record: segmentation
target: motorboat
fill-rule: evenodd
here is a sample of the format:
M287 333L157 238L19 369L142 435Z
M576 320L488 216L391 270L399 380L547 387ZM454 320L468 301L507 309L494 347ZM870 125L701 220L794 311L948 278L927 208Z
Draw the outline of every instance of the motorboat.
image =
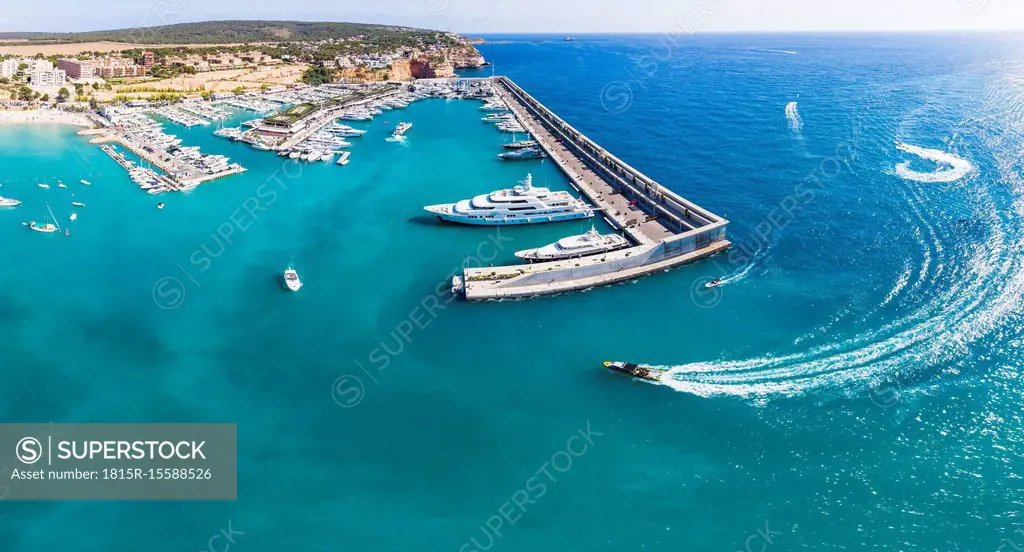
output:
M0 197L0 207L16 207L22 204L21 201L10 198Z
M40 183L36 185L39 186L37 187L44 189L48 189L51 187L47 184Z
M532 177L529 173L520 184L510 189L504 189L481 195L454 203L433 205L423 208L444 221L473 225L510 225L554 222L587 218L594 216L594 210L579 198L574 197L567 191L551 191L547 188L532 186Z
M91 182L88 181L83 179L84 180L80 180L80 183L87 186L91 185Z
M396 137L400 137L404 135L408 130L412 128L413 124L405 122L400 122L393 132L392 135Z
M710 289L721 286L724 283L723 280L716 278L717 279L713 279L705 284L704 286L706 289Z
M337 165L341 165L343 166L349 164L349 157L351 152L346 151L342 152L336 162Z
M538 248L519 251L514 254L518 257L530 261L550 261L587 256L612 251L628 246L630 242L625 238L616 234L601 235L592 225L590 230L583 234L563 238L551 244Z
M303 285L296 271L292 268L287 268L282 275L287 288L293 292L297 292Z
M606 368L614 372L637 378L655 382L660 381L666 370L658 369L645 365L615 361L605 361L603 364Z
M84 203L80 202L72 202L72 205L76 207L85 207L86 205Z

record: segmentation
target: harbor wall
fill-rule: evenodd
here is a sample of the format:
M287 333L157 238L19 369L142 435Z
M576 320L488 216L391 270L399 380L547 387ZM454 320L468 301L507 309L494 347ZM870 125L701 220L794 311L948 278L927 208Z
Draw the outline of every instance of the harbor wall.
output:
M509 91L550 130L563 138L563 144L573 151L591 170L600 175L622 193L647 207L657 214L676 222L680 231L691 230L726 220L716 215L659 184L606 150L563 120L513 82L509 77L500 76L494 78Z
M634 222L609 217L616 226L626 223L624 230L640 243L627 249L582 258L524 265L465 269L463 276L464 293L467 300L478 300L529 297L585 289L633 279L708 257L727 249L731 244L726 238L727 220L691 202L662 186L614 156L583 135L527 94L507 77L496 77L496 83L510 93L518 108L524 108L572 155L595 174L607 187L599 194L564 163L557 164L575 186L604 211L610 211L612 206L601 194L618 194L634 200L648 218L657 218L670 234L652 241L635 227L628 227ZM546 146L550 155L556 155Z

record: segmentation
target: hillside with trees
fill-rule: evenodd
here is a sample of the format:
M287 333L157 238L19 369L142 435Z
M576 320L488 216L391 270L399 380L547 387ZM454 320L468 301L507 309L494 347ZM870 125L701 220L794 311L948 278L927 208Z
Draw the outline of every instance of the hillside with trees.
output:
M223 20L123 29L72 33L18 32L0 33L0 40L27 40L33 43L75 43L99 41L110 41L143 44L217 44L267 42L315 41L363 36L372 41L403 43L407 40L416 40L435 35L435 31L405 27L357 23L335 22L261 21Z

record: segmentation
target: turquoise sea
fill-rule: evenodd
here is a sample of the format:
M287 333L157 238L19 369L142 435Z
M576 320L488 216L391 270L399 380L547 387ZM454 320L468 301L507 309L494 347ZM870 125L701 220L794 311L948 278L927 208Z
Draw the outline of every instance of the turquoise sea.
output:
M68 550L98 552L207 550L220 530L234 530L233 551L677 550L763 552L767 550L1016 550L1023 546L1021 304L1024 287L1024 40L1018 35L580 35L571 43L552 36L495 37L480 50L503 73L621 158L704 207L730 218L731 253L627 284L536 300L468 304L448 299L448 276L465 263L506 263L514 253L586 229L578 223L500 230L439 225L420 208L508 186L532 172L535 183L566 190L568 184L550 163L508 163L497 160L499 136L472 101L427 100L377 118L354 143L350 165L298 164L211 135L212 128L166 126L190 145L229 156L250 170L183 194L152 197L138 191L122 169L69 126L0 126L0 194L25 202L0 214L0 420L11 422L230 422L239 424L239 492L235 503L0 502L0 551ZM606 358L651 363L671 370L661 385L625 380L599 367ZM20 223L45 218L47 203L71 236L32 234ZM293 262L306 285L297 295L284 292L277 278ZM955 174L925 157L950 153L967 168ZM404 144L384 141L400 119L414 123ZM702 282L725 276L726 286L704 293ZM926 149L924 157L897 149L896 141ZM71 200L87 203L70 224Z

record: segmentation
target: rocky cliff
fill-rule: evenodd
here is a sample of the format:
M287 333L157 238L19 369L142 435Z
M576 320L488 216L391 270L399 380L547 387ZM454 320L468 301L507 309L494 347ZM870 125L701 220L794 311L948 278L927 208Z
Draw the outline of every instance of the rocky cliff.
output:
M455 69L470 68L478 68L486 65L487 63L485 59L475 47L469 44L464 44L449 49L447 56L449 61Z

